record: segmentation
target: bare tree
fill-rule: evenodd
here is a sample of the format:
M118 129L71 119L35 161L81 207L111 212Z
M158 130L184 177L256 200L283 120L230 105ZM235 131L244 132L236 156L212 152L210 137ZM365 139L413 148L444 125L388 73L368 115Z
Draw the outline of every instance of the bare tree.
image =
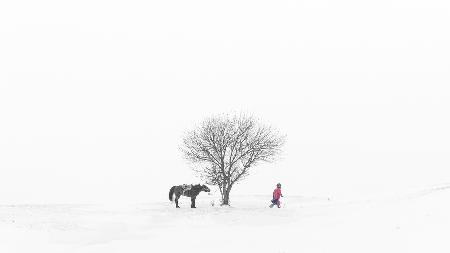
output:
M244 115L236 115L232 116L224 115L209 117L197 128L187 133L183 141L183 145L182 150L186 159L198 165L194 169L200 177L206 180L206 184L217 185L222 196L222 205L229 205L229 200L230 192L234 184L240 181L249 175L249 169L261 162L272 162L280 152L285 140L285 136L281 136L272 128L261 123L253 117Z

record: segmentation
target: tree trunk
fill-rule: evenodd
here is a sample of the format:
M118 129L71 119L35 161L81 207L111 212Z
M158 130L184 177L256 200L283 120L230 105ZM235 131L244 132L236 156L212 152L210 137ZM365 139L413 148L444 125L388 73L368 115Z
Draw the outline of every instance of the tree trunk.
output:
M223 191L222 198L222 205L229 205L229 200L230 192L232 187L230 186L229 186Z

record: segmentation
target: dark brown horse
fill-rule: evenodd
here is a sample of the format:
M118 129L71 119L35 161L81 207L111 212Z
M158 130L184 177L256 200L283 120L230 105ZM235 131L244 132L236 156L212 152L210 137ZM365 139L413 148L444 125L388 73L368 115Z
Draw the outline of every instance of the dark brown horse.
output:
M195 204L195 200L201 191L210 192L210 190L206 185L202 185L199 184L195 185L184 185L174 186L170 189L169 194L169 200L173 202L173 196L175 193L175 198L176 208L180 208L178 204L178 199L182 196L190 197L191 199L191 208L196 208Z

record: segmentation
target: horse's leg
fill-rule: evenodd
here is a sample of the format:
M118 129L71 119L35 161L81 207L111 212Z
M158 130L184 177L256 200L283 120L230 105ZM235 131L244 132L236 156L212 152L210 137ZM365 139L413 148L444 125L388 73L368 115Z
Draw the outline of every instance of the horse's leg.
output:
M195 206L195 202L196 196L192 196L194 197L191 197L191 208L197 208Z
M178 200L180 196L181 195L176 195L175 201L176 205L176 208L180 208L178 204Z

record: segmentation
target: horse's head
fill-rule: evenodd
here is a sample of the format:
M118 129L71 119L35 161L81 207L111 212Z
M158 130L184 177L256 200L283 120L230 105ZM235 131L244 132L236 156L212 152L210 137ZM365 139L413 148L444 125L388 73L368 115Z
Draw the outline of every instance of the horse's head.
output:
M206 192L210 192L210 189L205 185L200 186L202 187L201 190Z

